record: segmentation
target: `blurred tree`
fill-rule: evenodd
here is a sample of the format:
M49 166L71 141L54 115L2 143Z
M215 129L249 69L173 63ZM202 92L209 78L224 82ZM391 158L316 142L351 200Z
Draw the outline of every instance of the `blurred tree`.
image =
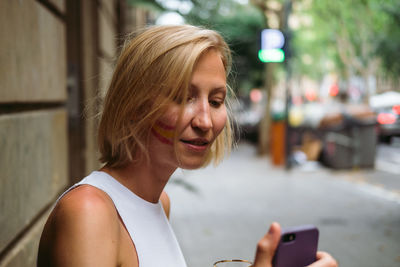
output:
M307 1L296 1L296 15L300 18L311 18L310 23L304 23L295 31L294 42L295 52L298 56L293 61L297 75L306 75L320 81L324 74L334 71L340 74L344 81L348 81L351 77L358 76L363 78L365 86L363 99L367 104L372 85L370 77L376 77L380 69L398 76L400 69L400 63L395 59L400 57L400 30L399 26L400 10L400 2L391 0L386 1L376 0L355 0L325 1L321 0Z
M390 0L386 1L381 1L379 8L384 15L382 18L382 22L381 29L378 33L377 38L378 40L377 55L381 57L382 61L382 67L392 78L399 79L400 69L400 6L400 2L396 0Z
M147 9L158 12L162 11L166 11L165 10L164 6L159 3L159 1L153 0L126 0L128 4L133 5L131 6L143 7L141 8Z
M182 14L188 24L201 25L220 32L228 42L233 53L234 70L233 68L234 79L230 82L239 95L247 95L250 89L262 86L263 82L263 65L258 59L258 51L260 48L260 41L259 36L261 31L265 26L265 21L261 12L250 5L242 4L234 0L222 0L218 1L210 0L191 0L193 6L188 14Z

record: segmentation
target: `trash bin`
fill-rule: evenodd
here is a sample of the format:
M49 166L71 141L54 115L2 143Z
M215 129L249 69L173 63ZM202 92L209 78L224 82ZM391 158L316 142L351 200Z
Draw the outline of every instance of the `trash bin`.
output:
M338 116L334 116L334 120L329 123L329 119L324 121L324 125L325 125L323 138L324 144L321 158L321 162L327 166L335 169L364 168L374 168L377 141L376 120L375 116L372 113L367 116L361 116L347 113L343 113Z

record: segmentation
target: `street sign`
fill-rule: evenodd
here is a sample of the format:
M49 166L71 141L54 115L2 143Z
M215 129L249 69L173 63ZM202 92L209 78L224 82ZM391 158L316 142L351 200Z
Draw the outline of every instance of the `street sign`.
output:
M259 59L263 62L283 62L285 58L285 55L283 50L281 49L266 49L264 50L259 50L259 54L258 55Z
M279 49L283 47L285 42L284 34L280 31L275 29L263 29L261 33L261 50L272 49Z
M285 58L284 52L282 49L285 43L285 39L283 34L281 31L274 29L264 29L261 33L261 49L258 54L259 60L266 63L269 62L283 62Z

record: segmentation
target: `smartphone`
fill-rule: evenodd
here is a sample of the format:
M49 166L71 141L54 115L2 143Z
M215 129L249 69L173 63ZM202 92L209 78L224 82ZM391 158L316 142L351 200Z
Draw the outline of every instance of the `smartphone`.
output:
M304 225L300 226L292 227L282 229L281 235L281 239L279 243L273 259L272 267L303 267L308 265L316 261L316 256L318 245L319 231L315 226L311 225Z

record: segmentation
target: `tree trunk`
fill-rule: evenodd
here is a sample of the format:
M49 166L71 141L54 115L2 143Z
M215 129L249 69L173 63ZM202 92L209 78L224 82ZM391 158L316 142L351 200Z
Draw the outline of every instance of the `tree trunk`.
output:
M268 154L270 145L270 137L271 115L271 105L272 91L274 82L273 79L273 75L275 67L275 63L267 63L265 66L265 82L264 89L266 92L266 101L265 113L260 124L259 130L258 147L258 154L263 155Z

